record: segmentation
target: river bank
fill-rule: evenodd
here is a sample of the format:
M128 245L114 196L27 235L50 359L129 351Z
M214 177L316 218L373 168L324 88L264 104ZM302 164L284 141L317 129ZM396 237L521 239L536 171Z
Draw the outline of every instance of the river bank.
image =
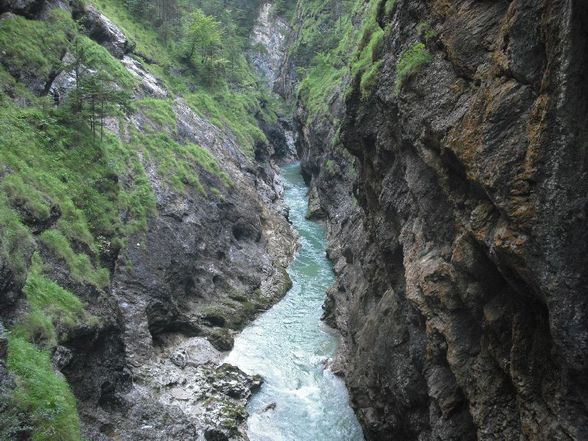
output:
M299 235L300 249L288 270L293 286L284 299L248 326L235 340L235 347L225 361L237 366L248 374L260 374L264 379L264 384L248 405L250 415L247 432L252 441L306 440L363 441L362 431L349 404L348 395L343 381L332 373L328 366L338 347L339 339L338 334L321 321L323 303L328 289L335 281L332 266L325 254L326 243L324 226L307 218L308 207L307 188L302 177L299 164L295 163L282 167L282 176L285 182L284 201L290 210L289 219Z

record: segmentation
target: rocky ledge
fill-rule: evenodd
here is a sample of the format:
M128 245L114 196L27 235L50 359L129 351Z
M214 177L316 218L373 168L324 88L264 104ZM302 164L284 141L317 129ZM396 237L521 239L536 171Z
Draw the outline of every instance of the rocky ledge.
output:
M148 440L195 439L211 441L247 441L244 424L248 415L246 408L248 399L261 387L262 379L258 376L249 376L236 367L222 362L224 355L216 349L205 338L195 337L188 339L178 339L178 345L171 345L154 356L153 362L138 369L134 381L135 386L125 394L121 394L100 408L91 408L86 411L92 414L92 428L87 435L94 440L109 440L113 438L123 440Z

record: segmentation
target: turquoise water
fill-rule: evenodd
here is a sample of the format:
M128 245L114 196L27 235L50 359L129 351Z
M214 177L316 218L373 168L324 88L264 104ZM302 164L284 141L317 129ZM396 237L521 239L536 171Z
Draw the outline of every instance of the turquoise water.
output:
M326 289L334 283L334 276L330 262L325 258L325 232L322 225L305 219L307 208L307 189L302 178L298 163L283 168L282 173L286 185L285 200L290 208L290 219L300 236L301 249L288 271L294 285L282 301L260 317L237 337L234 348L226 361L238 366L247 373L263 375L265 382L261 391L252 399L249 406L248 435L252 441L362 441L363 437L360 426L348 402L348 394L342 380L323 367L326 361L335 354L338 342L336 335L320 321ZM275 402L275 409L266 410Z

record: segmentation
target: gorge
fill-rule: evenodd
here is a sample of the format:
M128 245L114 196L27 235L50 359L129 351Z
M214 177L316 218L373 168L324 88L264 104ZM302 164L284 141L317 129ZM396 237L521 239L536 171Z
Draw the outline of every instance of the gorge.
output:
M0 440L356 440L588 440L588 164L588 10L580 0L176 0L0 0Z

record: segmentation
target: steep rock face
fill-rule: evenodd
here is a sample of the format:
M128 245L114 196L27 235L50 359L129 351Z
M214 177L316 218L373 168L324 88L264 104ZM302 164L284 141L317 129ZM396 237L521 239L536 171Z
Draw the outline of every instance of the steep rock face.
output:
M283 189L272 158L277 154L272 143L257 142L255 159L246 155L230 129L216 126L197 114L182 98L174 98L159 79L147 72L133 51L133 45L121 30L95 7L49 1L39 3L39 10L30 9L31 18L42 19L46 11L60 6L83 24L88 36L104 46L137 79L133 99L170 97L170 118L163 123L159 114L140 106L130 115L105 119L106 128L130 145L132 136L149 136L159 133L181 146L197 147L201 157L186 165L191 173L175 186L167 168L144 149L140 159L156 201L156 212L150 217L146 230L127 237L123 246L110 243L108 238L102 238L99 260L111 273L111 284L103 289L74 279L66 262L41 243L36 245L51 279L80 298L93 320L67 329L58 329L58 346L52 350L53 363L66 377L78 401L85 437L94 440L123 439L127 440L214 439L247 439L242 426L247 415L244 405L261 380L231 366L221 365L222 351L231 350L234 334L285 294L291 283L286 270L295 248L295 239L281 197ZM22 293L28 270L0 260L0 320L9 326L27 312ZM48 78L42 78L42 87L26 86L40 94L57 91L62 99L76 86L70 63L65 63ZM61 213L52 209L47 220L21 215L35 234L51 227ZM4 342L0 337L0 391L11 389L11 379L4 371ZM6 8L13 13L24 14L24 2L8 2ZM30 261L36 244L22 244L26 266ZM113 172L110 182L100 182L107 192L109 184L129 185ZM0 178L11 170L0 170ZM5 404L0 395L0 410ZM267 130L279 130L269 124Z
M267 81L270 89L272 89L275 83L282 64L286 55L286 49L285 44L289 26L285 20L274 13L274 4L271 2L265 2L260 5L259 14L252 32L251 41L255 47L250 57L253 64L264 77Z
M91 428L98 427L106 436L110 433L130 439L168 439L194 436L204 427L225 430L217 424L232 425L231 418L203 420L193 408L206 399L217 404L219 415L236 405L222 405L228 398L213 400L203 392L204 380L196 383L170 358L178 346L192 337L205 336L219 351L231 350L234 334L260 312L272 305L289 289L290 281L285 269L294 250L294 238L280 202L281 185L271 165L256 164L244 156L231 134L221 130L195 114L180 98L173 108L178 121L177 137L207 147L220 163L232 182L227 186L215 175L203 173L200 177L205 188L219 188L219 196L205 195L195 189L183 194L170 189L154 163L149 165L151 186L156 190L158 215L151 220L146 233L130 238L128 246L119 253L113 276L112 293L116 301L118 323L111 337L108 332L87 350L78 347L73 358L63 369L77 396L86 402L82 408ZM161 433L149 437L123 415L130 411L138 413ZM139 113L133 121L139 131L148 130L154 123ZM186 386L188 391L177 396L169 391ZM130 386L130 379L144 387ZM154 391L165 392L158 399ZM236 422L244 422L244 415L240 415ZM175 407L182 408L183 413L174 412ZM174 431L164 431L170 423ZM98 361L106 356L109 362Z
M39 12L40 12L46 0L2 0L0 3L0 13L8 12L12 12L28 16L33 16Z
M306 127L301 148L308 164L323 164L319 170L307 166L331 226L332 250L339 282L327 301L328 316L346 335L346 380L368 439L485 439L567 440L588 438L587 401L587 293L586 168L586 97L586 12L575 2L398 1L389 17L380 10L379 23L386 28L382 66L370 96L363 95L355 81L345 103L342 139L346 149L355 156L359 174L354 184L360 212L347 202L347 226L341 226L332 198L349 193L352 183L330 185L321 151L329 150L313 128ZM433 59L397 85L396 65L421 37ZM343 179L355 181L351 172ZM335 164L342 162L329 152Z

